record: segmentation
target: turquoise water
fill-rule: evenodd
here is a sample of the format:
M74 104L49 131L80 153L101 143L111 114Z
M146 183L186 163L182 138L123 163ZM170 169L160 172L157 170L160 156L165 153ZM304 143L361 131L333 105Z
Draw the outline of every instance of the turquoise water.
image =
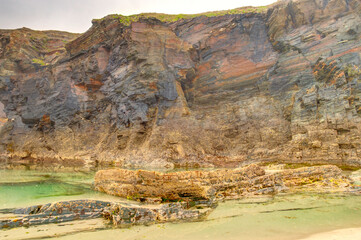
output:
M94 173L60 173L36 171L10 170L0 170L0 209L16 208L64 200L83 199L115 200L119 200L118 198L94 191L90 188L94 178Z
M149 226L134 226L126 229L112 228L101 219L58 225L54 224L26 228L18 228L0 231L0 239L37 239L41 238L74 239L84 240L97 239L150 239L190 240L211 239L238 239L251 240L268 239L273 240L300 239L311 234L343 228L361 228L361 196L329 194L289 194L270 197L259 197L223 202L211 213L205 221L157 224ZM81 199L94 199L116 201L121 199L92 191L91 186L94 177L94 173L57 173L30 171L0 170L0 209L8 209L64 200Z

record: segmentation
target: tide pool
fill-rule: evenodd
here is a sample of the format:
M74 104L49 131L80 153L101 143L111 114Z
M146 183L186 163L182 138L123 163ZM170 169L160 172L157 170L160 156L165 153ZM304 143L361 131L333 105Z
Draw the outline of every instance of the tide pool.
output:
M247 198L236 200L220 202L218 206L204 221L157 224L146 226L133 226L129 228L115 228L103 219L95 219L84 221L77 221L61 224L52 224L23 228L17 228L0 231L0 239L51 239L55 237L59 239L77 239L81 240L100 239L149 239L191 240L208 239L212 240L221 239L233 239L256 240L265 239L274 240L303 239L313 234L347 228L361 228L361 197L356 195L332 194L299 193ZM7 170L0 170L0 216L8 214L15 208L66 200L87 199L114 201L128 201L116 197L93 191L91 185L95 173L74 172L76 173L33 171Z

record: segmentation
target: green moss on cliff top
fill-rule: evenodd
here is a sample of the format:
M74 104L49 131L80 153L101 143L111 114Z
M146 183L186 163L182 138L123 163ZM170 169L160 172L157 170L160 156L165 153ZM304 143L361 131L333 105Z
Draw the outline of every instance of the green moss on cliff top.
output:
M120 23L125 25L129 25L133 22L137 21L141 18L155 18L163 22L174 22L183 19L189 19L201 16L211 17L229 15L239 14L254 13L259 13L266 12L269 6L262 6L260 7L246 7L238 8L230 10L215 11L196 14L181 14L173 15L169 14L153 13L144 13L133 15L128 16L124 16L119 14L115 14L107 16L101 19L95 19L92 21L101 21L107 18L111 18L118 19Z

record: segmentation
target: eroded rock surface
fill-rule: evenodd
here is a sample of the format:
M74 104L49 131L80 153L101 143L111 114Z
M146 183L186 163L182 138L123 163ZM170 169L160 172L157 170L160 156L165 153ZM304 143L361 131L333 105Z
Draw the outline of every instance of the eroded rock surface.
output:
M61 165L69 163L80 164L151 165L155 167L190 166L237 166L244 162L267 161L302 162L360 166L360 127L361 35L360 2L356 0L296 0L277 2L266 11L210 17L202 16L165 23L155 18L140 18L135 22L127 24L112 16L93 22L93 26L83 35L55 32L38 32L26 29L0 31L0 149L5 161L34 159L57 162Z
M152 171L138 170L111 169L98 171L95 177L94 186L96 190L125 198L137 199L143 201L154 201L158 198L159 202L164 201L184 200L189 201L202 200L211 200L227 198L239 198L245 196L268 194L275 194L280 192L295 191L302 189L308 191L350 191L352 186L350 179L342 175L342 171L338 167L331 165L297 168L299 169L287 169L279 172L267 174L260 166L253 164L246 167L237 169L206 171L190 171L165 173L161 173Z
M114 225L119 226L133 224L146 224L166 222L183 221L189 221L200 220L206 217L208 213L213 210L211 208L200 210L195 210L187 209L187 204L181 203L168 203L157 206L149 207L142 206L129 208L129 206L125 206L121 204L114 204L110 207L105 209L103 214L105 218L110 219Z
M196 220L204 217L213 209L209 206L201 210L191 209L186 204L180 203L172 203L157 205L141 205L122 203L98 201L94 200L75 200L71 201L66 201L34 206L21 209L15 209L11 218L0 219L0 229L26 226L26 227L44 224L55 223L59 223L79 220L84 219L90 219L103 217L111 221L114 225L121 226L139 224L146 224L177 221L188 220Z
M0 228L8 228L24 226L40 225L41 224L58 223L77 220L84 219L98 218L102 216L103 208L110 206L112 202L107 202L91 200L76 200L72 201L66 201L33 206L25 208L17 209L13 211L14 216L9 219L0 219Z

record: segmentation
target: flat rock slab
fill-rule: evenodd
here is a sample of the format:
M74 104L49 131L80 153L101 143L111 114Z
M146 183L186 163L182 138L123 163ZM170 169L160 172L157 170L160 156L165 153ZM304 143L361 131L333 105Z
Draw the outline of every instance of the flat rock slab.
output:
M121 197L148 201L153 201L158 198L160 201L179 200L192 201L201 199L234 198L251 195L273 194L305 187L309 189L317 187L318 191L333 190L344 191L351 186L350 179L342 175L342 171L338 167L331 165L317 166L294 169L288 169L273 173L266 173L262 167L256 164L252 164L244 168L213 170L215 171L187 171L167 173L162 173L153 171L137 170L115 169L101 170L96 173L94 186L96 190Z
M6 228L24 226L28 226L52 223L56 223L65 222L83 219L87 219L98 218L102 216L102 212L104 208L111 205L111 202L107 202L92 200L76 200L72 201L66 201L53 203L49 203L44 205L37 205L25 208L15 209L13 213L15 216L11 218L5 219L0 220L0 228Z
M198 219L206 215L212 208L207 208L203 210L189 210L187 203L173 203L158 205L141 205L90 200L75 200L73 201L66 201L33 206L25 208L15 209L12 216L0 218L0 229L11 228L25 226L32 226L53 223L59 223L80 220L99 218L104 217L112 221L115 225L136 224L143 224L159 222L164 222L188 219Z

